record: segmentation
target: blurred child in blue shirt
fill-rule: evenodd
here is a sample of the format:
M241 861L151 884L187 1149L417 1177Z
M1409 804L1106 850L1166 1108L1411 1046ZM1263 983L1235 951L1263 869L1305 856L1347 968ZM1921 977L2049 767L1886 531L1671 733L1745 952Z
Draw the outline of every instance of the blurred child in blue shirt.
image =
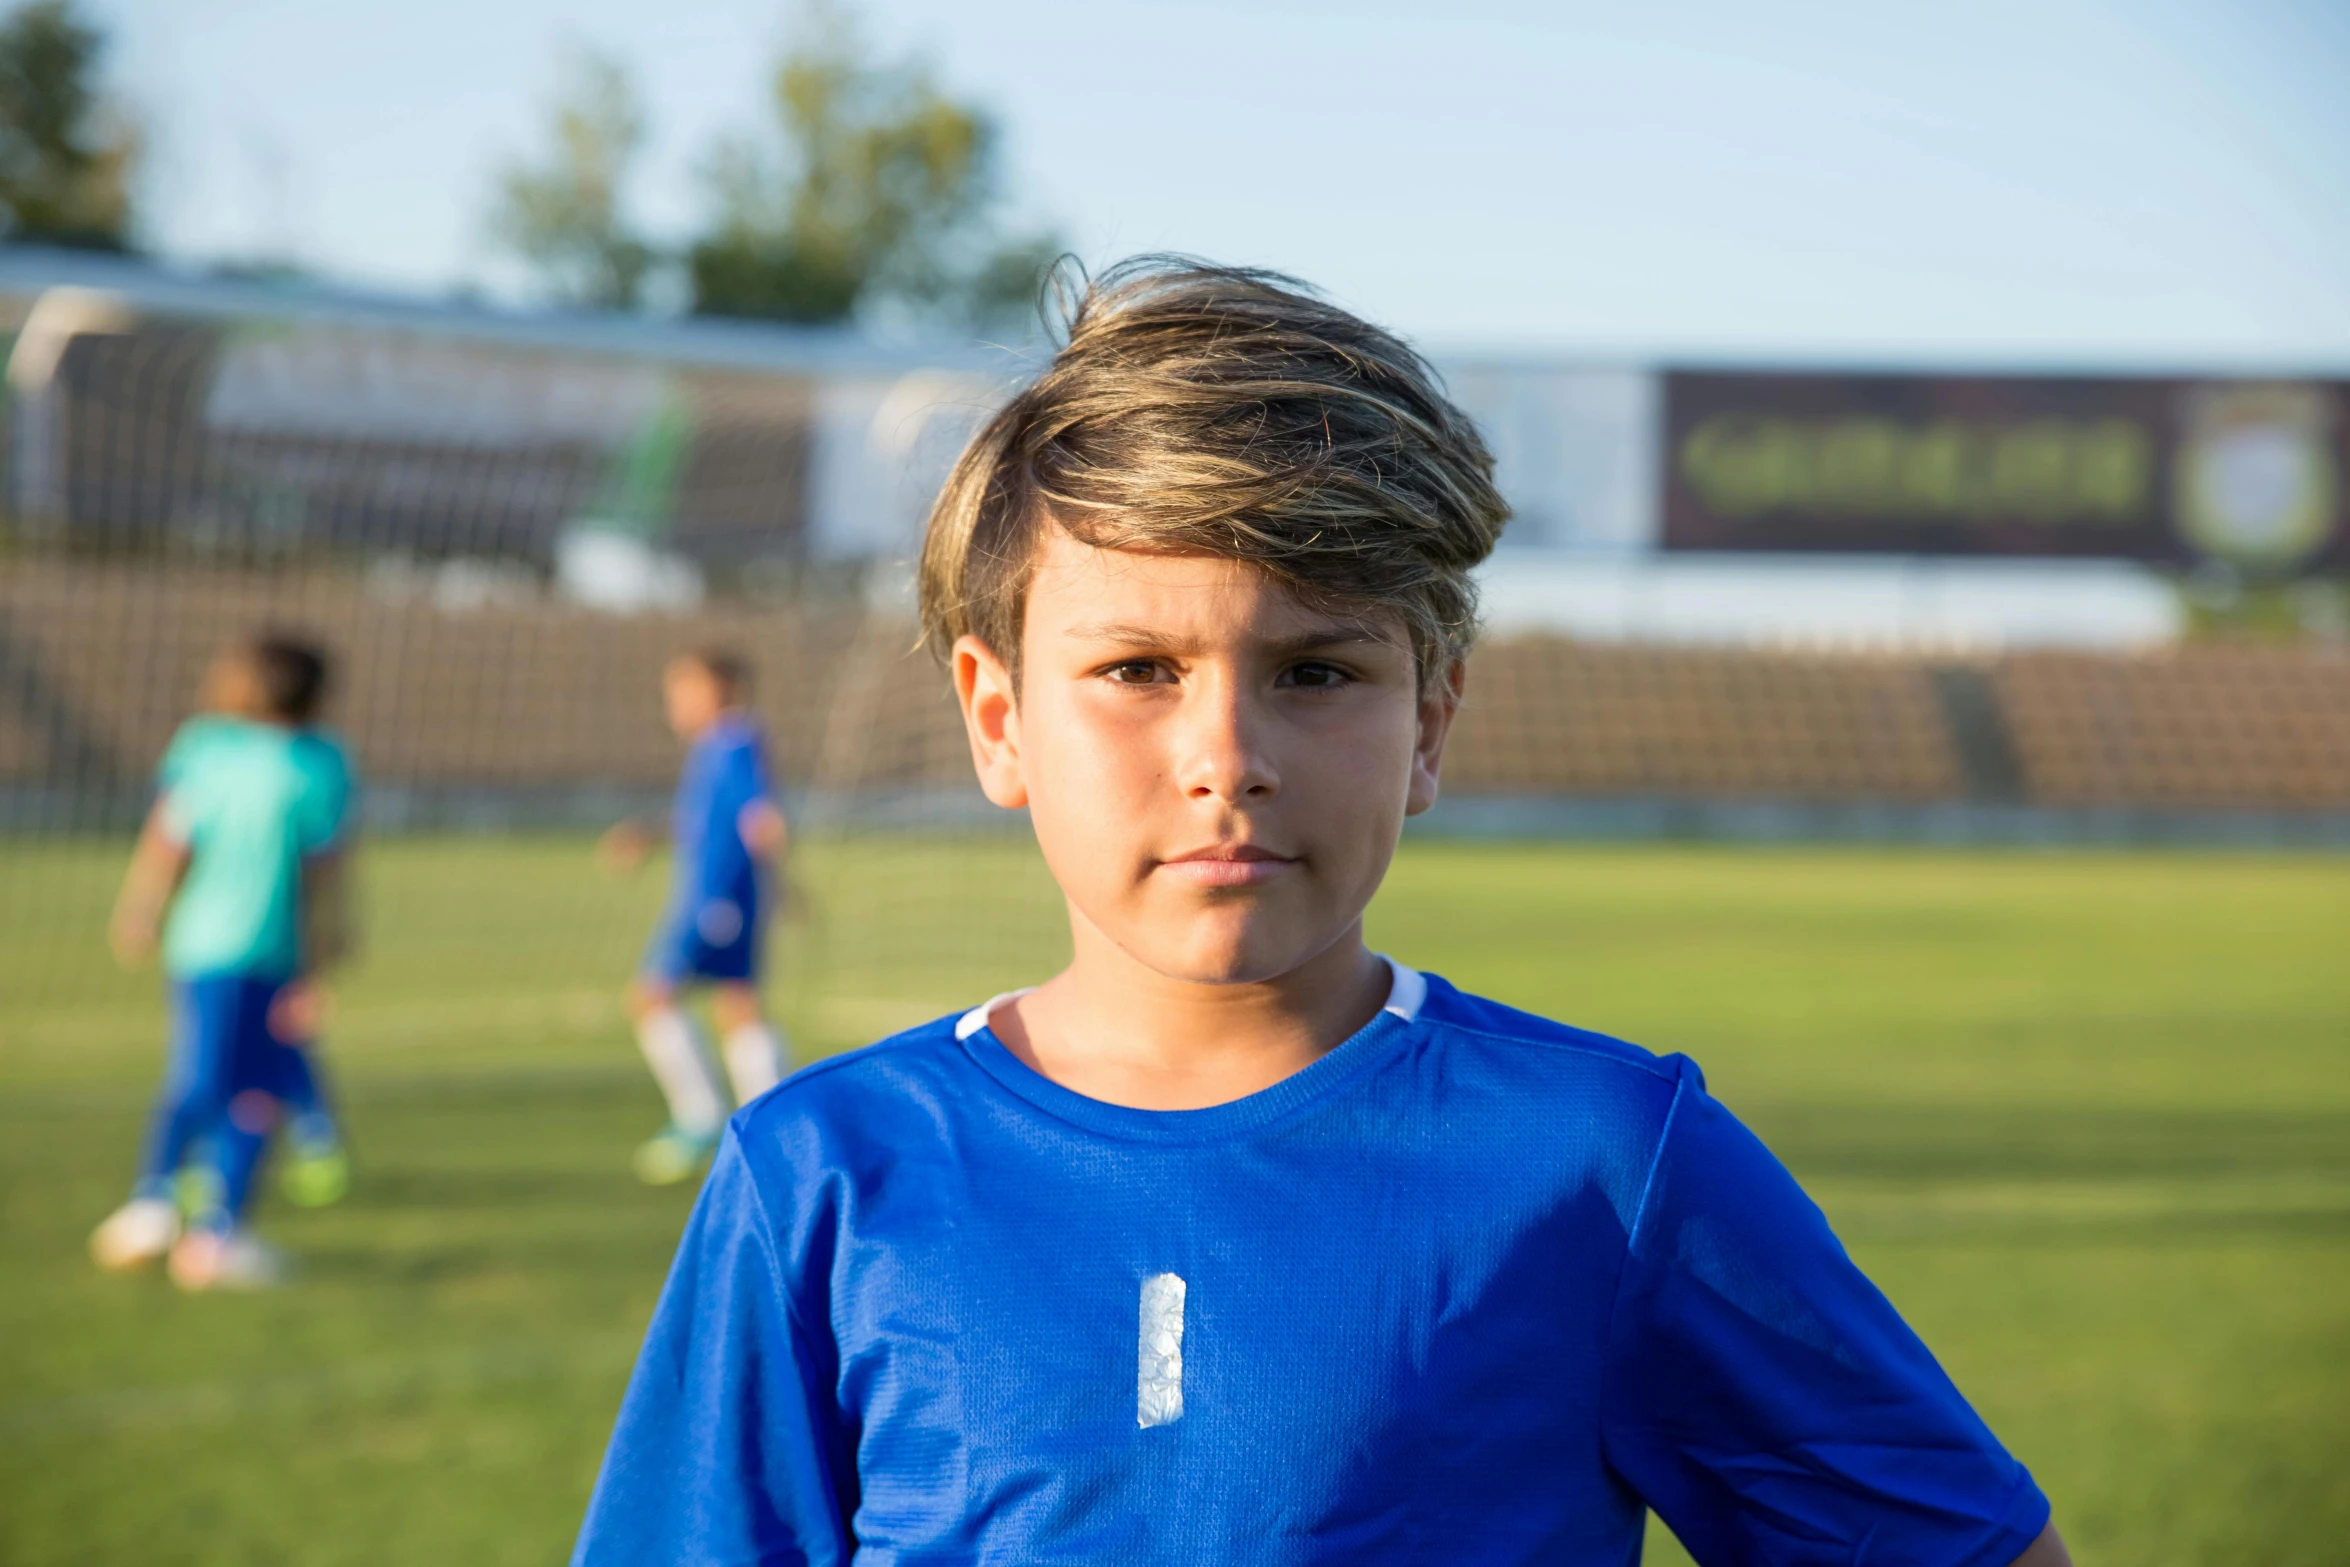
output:
M785 1051L780 1031L764 1016L758 988L774 863L787 847L788 830L770 778L761 730L748 708L751 675L746 661L724 649L701 649L673 659L663 672L664 717L688 749L668 823L675 858L670 898L628 995L641 1049L668 1103L669 1123L636 1152L634 1169L649 1184L669 1184L692 1176L713 1149L730 1106L717 1070L692 1018L680 1005L686 985L708 984L734 1102L747 1103L777 1084ZM632 821L608 832L602 848L608 863L632 866L644 856L652 834Z
M190 1289L264 1286L280 1276L283 1261L243 1224L257 1168L273 1131L291 1117L306 1166L331 1172L306 1188L325 1197L339 1193L342 1151L306 1044L314 1030L320 1002L312 977L348 949L345 835L352 777L339 745L310 729L324 695L328 671L323 654L300 640L265 635L228 651L207 671L205 713L181 728L160 766L159 795L133 856L110 932L118 956L135 964L160 947L172 997L171 1055L131 1199L94 1232L92 1253L106 1268L126 1270L168 1253L173 1280ZM182 1224L180 1176L193 1164L193 1211Z

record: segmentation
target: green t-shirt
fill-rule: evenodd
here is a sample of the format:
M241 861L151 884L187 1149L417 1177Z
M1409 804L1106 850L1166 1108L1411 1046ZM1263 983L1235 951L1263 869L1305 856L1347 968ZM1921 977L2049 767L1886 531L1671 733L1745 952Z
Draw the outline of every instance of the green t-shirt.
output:
M159 769L165 827L193 856L166 925L163 952L166 971L177 979L228 972L288 978L299 970L301 865L304 857L333 848L342 830L350 796L350 773L339 746L325 736L210 715L189 721L177 734Z
M328 840L317 853L337 848L352 822L353 800L358 784L347 753L339 738L326 730L306 729L296 732L294 747L295 761L316 792L316 806L330 824Z

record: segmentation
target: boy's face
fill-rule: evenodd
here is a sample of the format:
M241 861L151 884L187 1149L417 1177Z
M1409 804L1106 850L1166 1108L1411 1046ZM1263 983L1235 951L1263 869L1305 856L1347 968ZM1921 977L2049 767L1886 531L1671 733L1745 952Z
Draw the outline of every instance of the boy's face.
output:
M205 710L226 716L258 721L268 717L268 704L259 674L251 659L240 653L231 652L218 656L206 669L199 702Z
M1458 675L1422 690L1401 627L1317 612L1251 567L1219 558L1091 548L1052 528L1040 548L1026 602L1020 690L987 646L967 636L955 648L955 673L984 789L999 806L1028 805L1040 845L1084 939L1088 928L1168 978L1231 984L1275 979L1350 937L1389 865L1403 818L1434 803L1442 744L1459 695Z
M679 658L666 666L663 677L663 698L666 721L679 738L689 740L698 737L722 716L726 706L725 693L717 679L696 660Z

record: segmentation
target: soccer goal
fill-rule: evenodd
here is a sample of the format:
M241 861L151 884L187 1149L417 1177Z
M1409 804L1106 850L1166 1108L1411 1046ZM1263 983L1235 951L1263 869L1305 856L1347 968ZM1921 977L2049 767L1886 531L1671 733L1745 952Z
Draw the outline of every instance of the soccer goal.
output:
M659 671L679 651L720 646L743 656L794 823L783 916L771 935L776 1001L812 1050L864 1039L1041 976L1065 938L1023 822L979 798L943 677L917 643L903 563L922 495L1008 372L923 369L781 334L515 322L458 310L392 319L309 308L273 315L240 298L173 308L67 287L13 300L0 486L0 1006L63 1028L150 994L105 957L104 912L166 743L195 707L206 661L234 639L272 628L316 639L335 661L326 721L347 739L363 775L365 965L352 985L385 1030L430 1029L434 1003L510 1007L520 1027L605 1027L661 899L660 867L632 881L597 873L592 836L618 819L661 811L681 757L661 718Z

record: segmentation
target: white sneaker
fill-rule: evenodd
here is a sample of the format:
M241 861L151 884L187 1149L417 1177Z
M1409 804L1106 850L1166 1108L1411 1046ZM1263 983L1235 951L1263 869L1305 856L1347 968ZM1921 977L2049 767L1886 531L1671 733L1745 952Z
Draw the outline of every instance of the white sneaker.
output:
M115 1211L92 1233L88 1246L97 1265L110 1271L129 1271L166 1255L180 1235L181 1225L177 1204L165 1198L134 1198Z
M283 1254L249 1232L240 1229L226 1232L198 1231L187 1234L171 1249L168 1269L173 1282L187 1292L267 1289L282 1283L288 1270Z

